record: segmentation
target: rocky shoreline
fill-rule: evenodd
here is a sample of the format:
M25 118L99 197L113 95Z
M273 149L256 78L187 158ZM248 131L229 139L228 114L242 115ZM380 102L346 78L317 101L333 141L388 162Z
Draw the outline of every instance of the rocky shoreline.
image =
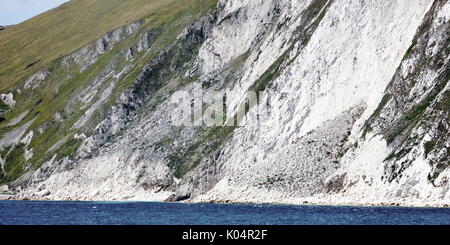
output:
M408 201L382 202L361 203L345 201L327 202L316 199L306 198L302 200L299 199L295 200L273 201L262 202L256 201L244 201L225 199L219 199L203 200L199 201L190 199L182 201L164 201L164 202L171 203L208 204L232 204L255 205L297 205L320 206L337 206L372 207L392 207L415 208L449 208L450 205L446 203L426 203L420 204ZM129 199L90 199L80 200L68 198L62 199L55 199L43 197L23 198L19 198L15 195L10 195L0 194L0 200L25 201L70 201L74 202L81 201L104 202L121 202L130 201ZM131 201L142 202L162 202L161 200L131 200Z
M447 208L450 206L447 204L428 204L420 205L409 203L394 202L390 203L381 202L379 203L366 203L366 204L347 202L342 202L331 203L321 202L305 201L296 203L296 202L264 202L243 202L227 200L214 200L207 202L191 202L187 201L187 203L199 203L222 204L241 204L264 205L299 205L322 206L343 206L366 207L392 207L415 208Z
M13 196L10 195L0 194L0 200L11 200L9 199Z

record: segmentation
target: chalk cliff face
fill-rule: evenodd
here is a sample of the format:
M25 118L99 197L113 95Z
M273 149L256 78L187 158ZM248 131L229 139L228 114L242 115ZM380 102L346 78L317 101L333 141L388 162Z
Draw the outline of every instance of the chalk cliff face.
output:
M157 27L144 18L111 31L81 48L60 58L2 93L1 152L2 181L18 192L16 198L43 199L180 201L317 203L334 204L371 204L444 205L450 202L449 122L450 118L450 2L445 0L340 1L334 0L283 1L269 0L221 0L174 14L173 21ZM246 114L242 122L249 122L253 113L259 113L258 125L223 126L199 124L192 126L175 126L173 115L181 111L181 105L172 98L181 91L203 98L203 109L196 104L192 109L194 121L198 122L198 113L207 111L218 92L226 91L226 125L235 115ZM55 84L60 84L54 92L55 99L45 104L53 109L44 117L26 104L23 94L45 92ZM258 105L242 110L249 101L248 91L265 91L258 95Z

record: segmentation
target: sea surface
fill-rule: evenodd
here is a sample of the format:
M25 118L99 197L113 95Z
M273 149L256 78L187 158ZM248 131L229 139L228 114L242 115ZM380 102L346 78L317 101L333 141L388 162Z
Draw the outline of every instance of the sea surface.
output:
M393 224L410 225L437 225L450 224L450 208L416 208L394 207L309 206L295 205L255 205L233 204L192 204L170 203L132 202L70 202L64 201L60 202L46 201L0 201L0 225L7 225L211 225L333 225L337 224L350 225L389 225Z

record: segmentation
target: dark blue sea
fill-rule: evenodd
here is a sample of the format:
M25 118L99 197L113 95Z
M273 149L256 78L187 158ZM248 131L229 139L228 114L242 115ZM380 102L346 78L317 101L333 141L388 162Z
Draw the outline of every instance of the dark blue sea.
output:
M67 202L27 201L0 201L0 225L7 225L337 225L398 225L437 225L450 224L450 208L415 208L393 207L352 207L284 205L255 205L233 204L191 204L169 203L131 202Z

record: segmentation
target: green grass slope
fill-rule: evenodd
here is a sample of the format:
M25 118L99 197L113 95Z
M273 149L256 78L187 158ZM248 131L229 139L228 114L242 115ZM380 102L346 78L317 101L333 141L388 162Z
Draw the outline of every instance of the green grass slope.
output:
M0 32L0 92L9 88L17 82L23 80L56 58L70 53L101 36L108 31L124 25L138 19L151 15L158 18L163 18L171 12L175 12L181 8L185 8L200 2L195 0L72 0L59 7L37 16L29 20Z

